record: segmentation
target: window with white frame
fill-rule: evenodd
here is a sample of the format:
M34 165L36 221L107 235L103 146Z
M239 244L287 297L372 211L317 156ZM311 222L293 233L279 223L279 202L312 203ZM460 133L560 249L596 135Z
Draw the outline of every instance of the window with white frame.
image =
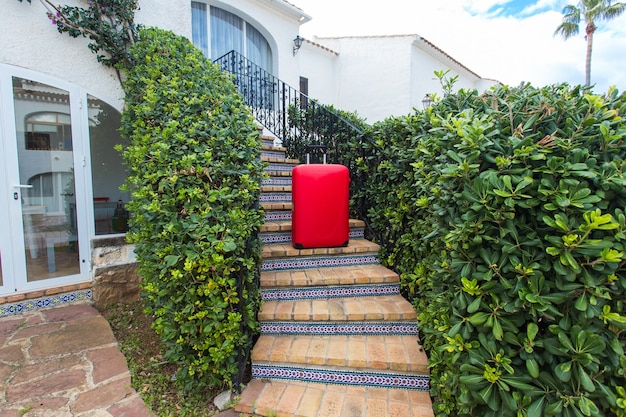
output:
M254 26L238 16L228 11L199 2L192 1L192 40L195 46L202 50L206 56L214 60L233 50L241 54L268 72L272 74L272 51L266 39Z

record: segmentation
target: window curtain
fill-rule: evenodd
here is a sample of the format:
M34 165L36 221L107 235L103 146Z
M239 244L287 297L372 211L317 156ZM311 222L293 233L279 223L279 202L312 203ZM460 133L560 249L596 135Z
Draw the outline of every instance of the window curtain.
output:
M211 55L212 59L216 59L233 50L244 55L244 46L243 39L244 23L242 19L235 15L219 8L210 7L211 21Z
M246 38L247 58L271 74L272 72L272 59L271 50L268 42L259 31L249 24L246 24Z
M197 2L191 2L192 10L192 41L195 46L202 50L205 56L209 57L208 42L207 19L206 4Z

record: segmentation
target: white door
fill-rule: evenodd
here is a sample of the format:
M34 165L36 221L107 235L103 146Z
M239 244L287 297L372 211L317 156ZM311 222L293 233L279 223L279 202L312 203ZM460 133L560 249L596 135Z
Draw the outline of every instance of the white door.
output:
M89 274L87 227L85 197L85 159L80 138L84 134L87 117L83 117L81 92L70 85L51 79L41 79L42 75L26 72L18 74L0 71L0 94L2 98L0 114L0 148L2 152L2 171L0 175L0 216L4 219L0 241L0 294L7 294L63 285L86 280Z

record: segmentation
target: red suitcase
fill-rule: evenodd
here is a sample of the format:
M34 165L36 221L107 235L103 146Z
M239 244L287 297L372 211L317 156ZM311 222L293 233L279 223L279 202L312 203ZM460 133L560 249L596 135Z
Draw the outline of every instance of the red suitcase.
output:
M292 173L292 243L296 249L309 248L347 246L349 239L349 186L350 180L348 168L342 165L332 164L309 164L296 166Z

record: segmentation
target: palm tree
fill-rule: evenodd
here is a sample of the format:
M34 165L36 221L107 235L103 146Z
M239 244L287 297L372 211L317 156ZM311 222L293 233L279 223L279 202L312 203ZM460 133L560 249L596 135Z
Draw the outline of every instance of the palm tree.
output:
M566 40L578 34L581 21L581 16L584 20L587 45L585 73L585 85L590 86L591 59L593 40L593 36L597 28L596 23L603 20L610 20L622 14L626 9L626 3L619 2L614 3L610 0L580 0L577 5L566 5L563 10L563 21L557 28L554 35L562 35Z

